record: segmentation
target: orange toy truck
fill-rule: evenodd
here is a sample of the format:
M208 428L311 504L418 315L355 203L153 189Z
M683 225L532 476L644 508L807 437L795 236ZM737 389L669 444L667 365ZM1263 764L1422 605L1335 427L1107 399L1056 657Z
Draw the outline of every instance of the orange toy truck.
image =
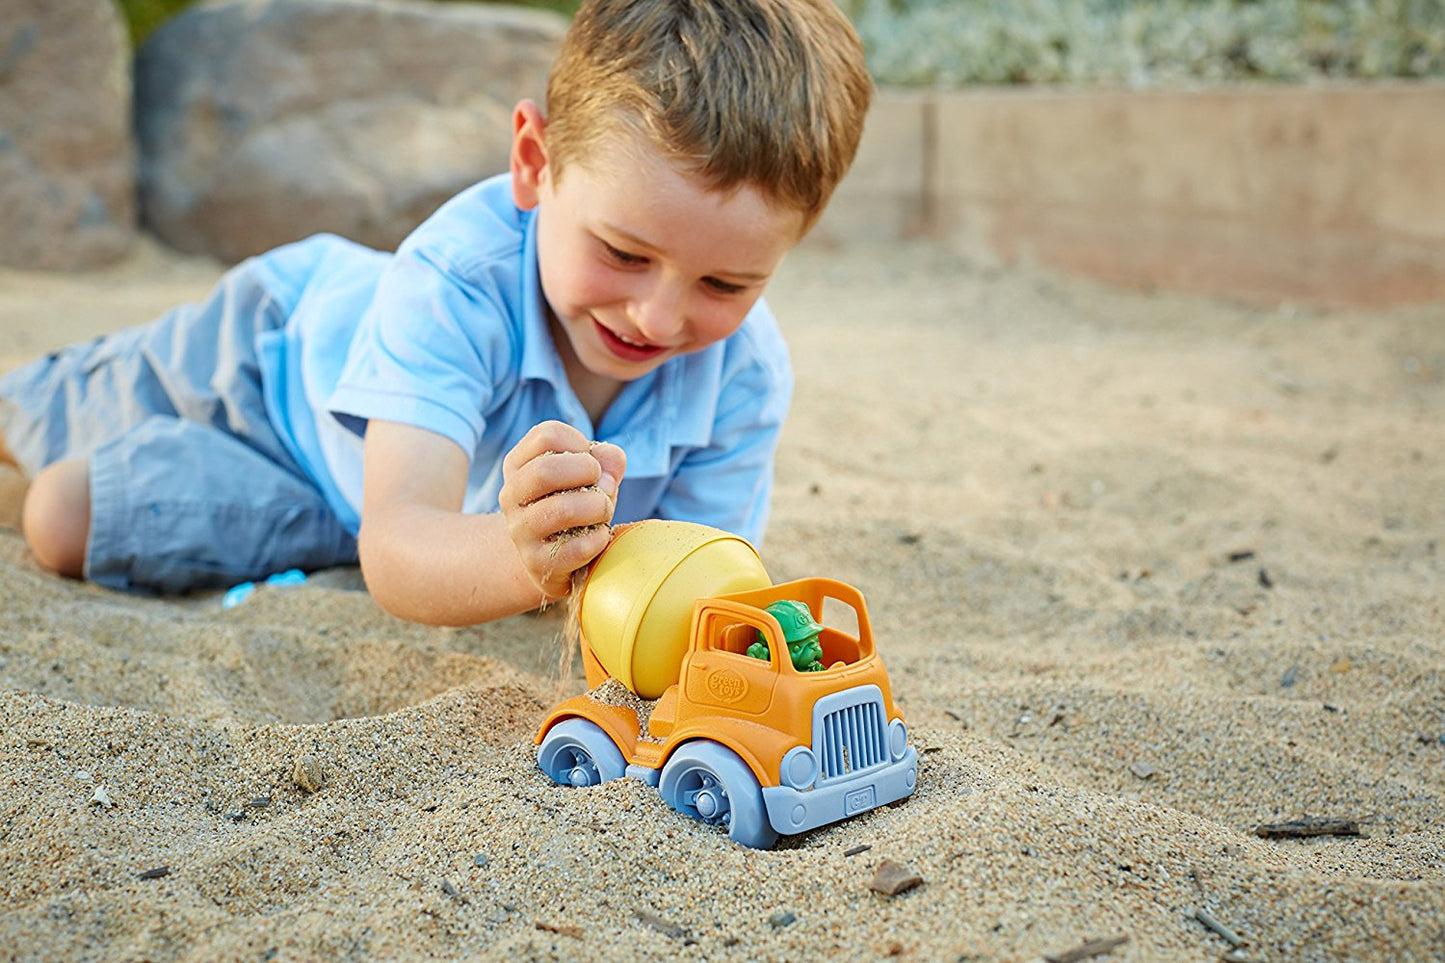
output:
M726 826L731 840L755 848L770 848L780 834L800 833L905 798L916 788L917 759L875 648L863 598L853 586L820 577L772 585L752 545L728 533L690 523L651 521L619 527L610 546L597 558L576 602L582 657L590 691L556 705L539 730L538 765L545 774L560 784L585 786L628 775L655 787L672 808L708 823Z

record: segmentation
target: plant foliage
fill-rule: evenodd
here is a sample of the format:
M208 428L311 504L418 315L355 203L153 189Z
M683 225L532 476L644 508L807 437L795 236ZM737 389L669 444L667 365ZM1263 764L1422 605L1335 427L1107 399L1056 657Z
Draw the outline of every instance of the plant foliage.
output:
M1445 0L839 0L862 35L873 73L882 84L948 86L969 84L1114 83L1141 86L1198 81L1268 80L1297 81L1328 77L1377 78L1445 76ZM161 22L197 0L118 0L137 45ZM525 4L574 13L579 0L519 0Z
M133 46L138 46L161 23L199 0L116 0L128 25ZM575 12L580 0L510 0L518 5L553 9L570 16Z
M1445 75L1445 0L843 0L868 50L871 69L880 82L903 85L957 86L965 84L1115 83L1133 86L1243 80L1305 81L1318 78L1407 78Z

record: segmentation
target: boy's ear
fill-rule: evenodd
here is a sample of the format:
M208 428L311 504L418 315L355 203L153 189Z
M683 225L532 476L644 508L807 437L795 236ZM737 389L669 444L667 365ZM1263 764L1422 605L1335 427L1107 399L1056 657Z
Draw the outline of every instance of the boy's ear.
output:
M547 176L547 156L545 142L546 122L538 105L530 100L521 100L513 111L513 132L510 161L514 202L519 209L529 210L537 206L541 188Z

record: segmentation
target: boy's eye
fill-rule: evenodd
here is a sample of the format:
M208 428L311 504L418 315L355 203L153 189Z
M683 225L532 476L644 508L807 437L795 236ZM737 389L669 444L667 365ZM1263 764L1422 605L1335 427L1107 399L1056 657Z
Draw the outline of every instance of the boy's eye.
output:
M644 263L646 258L623 251L609 244L604 241L603 244L609 256L618 263L626 265L634 265Z
M718 293L723 294L737 294L744 290L743 285L736 284L724 281L720 279L712 277L708 277L703 279L706 285Z

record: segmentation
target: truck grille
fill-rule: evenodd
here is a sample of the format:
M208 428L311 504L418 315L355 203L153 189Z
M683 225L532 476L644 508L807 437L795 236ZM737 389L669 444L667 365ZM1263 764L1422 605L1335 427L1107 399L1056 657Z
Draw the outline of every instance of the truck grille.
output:
M814 730L817 734L815 750L820 760L821 778L825 781L870 768L888 761L885 723L881 703L874 698L828 711L821 719L821 726Z

